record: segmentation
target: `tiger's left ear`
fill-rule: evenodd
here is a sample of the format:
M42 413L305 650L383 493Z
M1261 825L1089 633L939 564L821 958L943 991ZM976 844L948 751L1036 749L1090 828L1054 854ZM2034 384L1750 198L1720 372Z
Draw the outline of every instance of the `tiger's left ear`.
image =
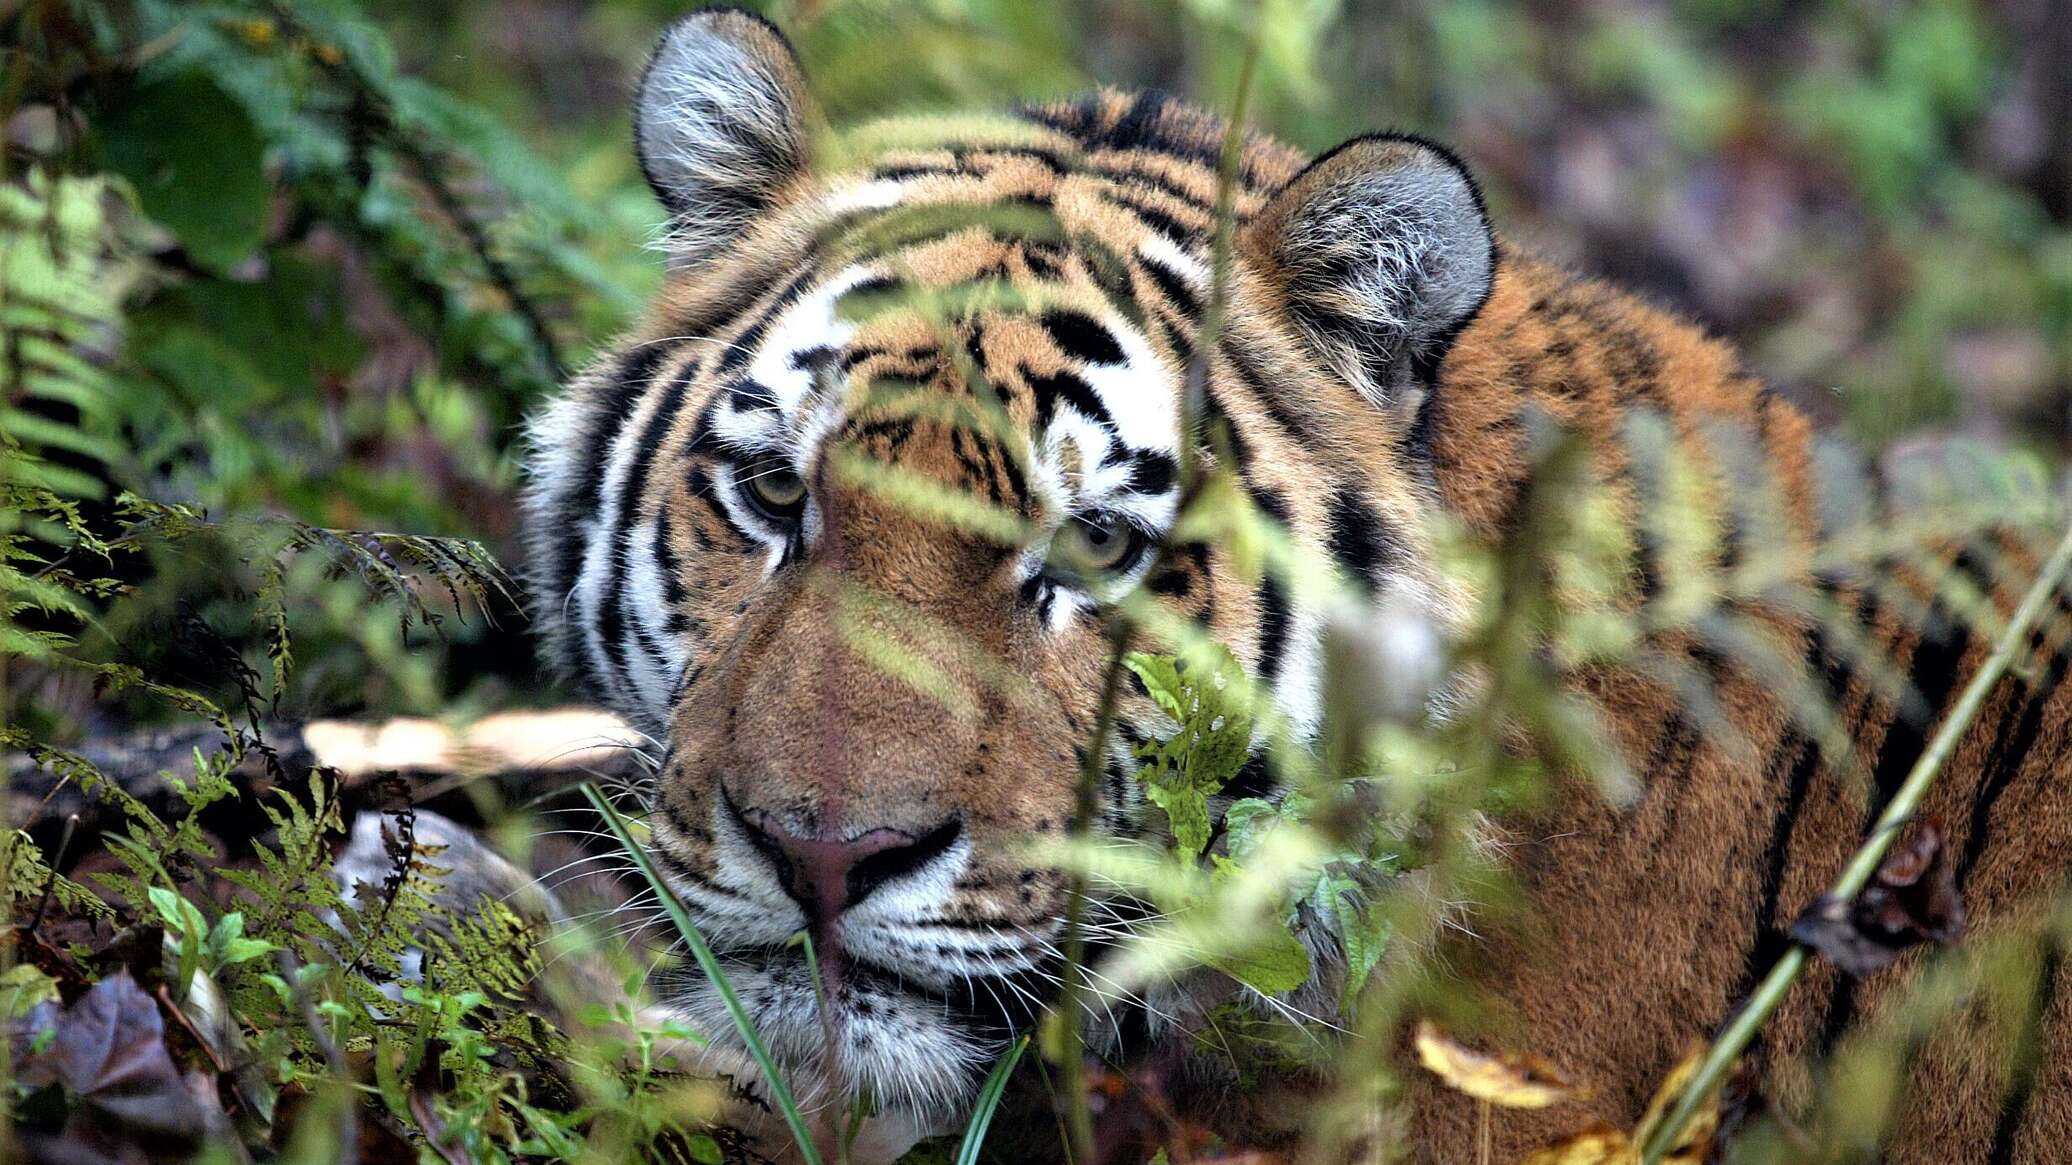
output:
M1495 266L1494 240L1480 194L1463 165L1448 151L1422 139L1398 134L1355 138L1318 159L1279 192L1245 230L1244 247L1278 279L1286 295L1286 311L1332 367L1377 405L1414 411L1423 396L1421 388L1460 330L1478 313L1492 291Z
M807 171L809 137L818 116L796 56L779 30L759 15L729 7L714 7L684 16L660 38L642 75L633 111L635 150L641 169L671 217L667 245L677 265L693 266L738 241L755 219L779 203Z

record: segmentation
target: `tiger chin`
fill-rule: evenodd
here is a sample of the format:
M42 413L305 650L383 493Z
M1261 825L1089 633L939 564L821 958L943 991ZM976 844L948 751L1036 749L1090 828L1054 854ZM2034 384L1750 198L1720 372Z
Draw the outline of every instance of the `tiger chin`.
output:
M642 74L633 117L639 164L668 213L665 283L644 317L532 423L527 510L531 582L550 660L665 746L648 808L654 859L697 922L776 1057L816 1094L861 1093L909 1137L956 1128L990 1062L1054 995L1069 887L1027 844L1069 830L1108 655L1102 611L1134 590L1228 646L1298 730L1317 728L1324 612L1209 542L1167 542L1188 458L1226 459L1252 504L1382 602L1453 621L1463 597L1433 565L1437 516L1493 537L1503 529L1529 462L1523 417L1535 410L1609 444L1632 408L1657 409L1685 434L1711 416L1746 422L1789 497L1813 496L1815 438L1806 421L1691 325L1499 243L1468 170L1444 148L1407 134L1366 135L1313 159L1264 137L1245 136L1228 192L1235 224L1225 326L1197 351L1212 287L1223 122L1157 93L1106 92L987 118L887 127L870 153L838 160L784 36L757 16L713 8L670 27ZM1750 750L1728 754L1694 734L1666 694L1633 676L1600 683L1646 787L1623 811L1580 789L1541 816L1505 825L1537 922L1532 934L1479 939L1448 960L1502 1001L1488 1031L1559 1062L1596 1086L1595 1101L1496 1121L1497 1160L1599 1120L1630 1124L1657 1079L1733 1008L1759 958L1857 840L1876 795L1815 764L1774 693L1731 670L1716 678ZM2014 1098L2003 1069L1948 1056L1927 1066L1935 1094L1904 1118L1889 1160L2041 1159L2072 1121L2062 1080L2038 1080ZM1967 891L1987 912L2036 886L2037 856L2072 841L2063 792L2041 792L2043 764L1978 738L1936 795L1980 839L2001 820L1959 808L1982 787L2025 816L2022 836L1982 846ZM1805 1070L1838 1006L1869 1015L1888 990L1880 979L1844 988L1823 971L1793 996L1760 1055L1783 1103L1807 1098ZM1091 820L1105 837L1156 833L1127 757L1163 723L1142 693L1123 693ZM1843 666L1834 693L1873 772L1911 761L1922 732ZM1472 1103L1412 1080L1411 1159L1467 1160L1478 1135ZM1089 1035L1116 1057L1168 1038L1224 996L1193 984ZM1984 651L1845 596L1899 656L1962 674ZM2001 693L1981 728L2065 740L2066 696L2032 678ZM1261 1132L1258 1111L1206 1067L1191 1076L1204 1116L1240 1137ZM1204 369L1204 410L1231 439L1219 448L1181 448L1188 369ZM917 496L963 496L1012 519L1013 536L925 511ZM711 985L692 982L671 1003L722 1042L730 1027ZM889 672L873 642L924 655L933 679ZM985 288L949 314L897 306ZM814 936L826 1011L793 935ZM1272 795L1258 763L1228 793ZM1818 539L1817 507L1805 502L1791 537ZM2060 676L2063 657L2037 657L2035 676Z

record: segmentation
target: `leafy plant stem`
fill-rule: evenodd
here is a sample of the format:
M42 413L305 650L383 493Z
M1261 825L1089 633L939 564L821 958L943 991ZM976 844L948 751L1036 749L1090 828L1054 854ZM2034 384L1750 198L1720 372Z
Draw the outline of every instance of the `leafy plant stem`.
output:
M1054 1015L1061 1037L1060 1085L1074 1161L1084 1164L1094 1161L1094 1142L1091 1116L1084 1088L1083 1047L1077 1019L1083 975L1086 875L1077 871L1072 878L1066 916L1063 976L1059 1000ZM1108 654L1093 736L1082 756L1071 835L1075 843L1086 838L1090 832L1107 745L1120 696L1121 685L1133 627L1120 618L1110 624Z
M1899 828L1910 818L1998 682L2010 668L2028 635L2072 567L2072 527L2068 527L2063 539L2048 558L1987 657L1829 892L1834 899L1851 900L1863 891L1897 837ZM1707 1097L1711 1095L1807 965L1810 951L1796 944L1779 959L1738 1014L1716 1040L1666 1119L1652 1132L1643 1149L1642 1165L1657 1165Z
M632 836L620 815L591 782L580 786L584 795L654 891L675 924L702 972L713 984L743 1043L766 1077L773 1097L782 1113L806 1165L823 1165L817 1144L775 1062L760 1039L747 1012L680 899L660 875L646 851Z
M1255 25L1243 56L1231 111L1219 153L1214 232L1212 240L1210 296L1194 341L1194 355L1187 370L1181 400L1179 479L1190 494L1197 484L1199 428L1207 406L1207 383L1210 354L1226 323L1235 234L1235 198L1244 145L1245 118L1262 43Z

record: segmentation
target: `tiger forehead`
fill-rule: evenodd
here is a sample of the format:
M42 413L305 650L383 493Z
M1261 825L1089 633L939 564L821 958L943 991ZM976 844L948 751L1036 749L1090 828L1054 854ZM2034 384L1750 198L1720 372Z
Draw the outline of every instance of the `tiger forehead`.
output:
M948 199L943 192L881 191L867 211L852 212L790 279L720 329L711 366L741 404L765 404L797 420L833 386L849 387L848 406L868 402L878 380L906 389L925 386L957 396L984 389L997 394L1015 419L1039 429L1050 425L1065 404L1133 446L1166 447L1174 442L1169 408L1157 402L1175 391L1186 360L1175 344L1155 341L1148 317L1162 313L1168 342L1197 308L1205 269L1194 257L1153 232L1132 238L1121 228L1132 216L1106 223L1115 207L1095 204L1089 214L1060 213L1056 201L1033 199L1022 184L1009 184L1001 198ZM1119 228L1104 234L1086 228L1089 221ZM822 207L843 202L840 187Z

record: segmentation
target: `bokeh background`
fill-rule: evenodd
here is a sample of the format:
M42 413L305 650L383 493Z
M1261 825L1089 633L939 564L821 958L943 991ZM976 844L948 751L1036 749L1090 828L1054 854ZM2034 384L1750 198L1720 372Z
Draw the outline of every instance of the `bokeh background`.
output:
M96 297L84 346L98 391L86 404L16 378L9 421L78 472L81 504L106 512L123 489L225 518L280 515L327 527L473 537L515 562L519 422L638 306L658 279L657 212L630 158L625 105L648 43L685 5L657 0L311 0L301 3L32 0L5 5L8 230L52 232L53 206L79 209L73 276ZM2072 446L2072 15L2052 0L1607 0L1570 4L1506 0L773 0L755 5L792 33L832 120L1049 97L1096 84L1156 86L1221 106L1231 98L1248 29L1263 37L1255 121L1313 150L1380 126L1415 130L1453 144L1482 178L1504 234L1571 267L1617 280L1731 338L1757 370L1818 417L1872 446L1952 430L2025 445L2058 462ZM437 633L367 618L347 579L295 588L298 681L275 708L280 716L472 711L557 698L550 680L535 673L521 618L452 620ZM154 580L107 623L111 657L216 685L223 642L266 670L247 569L195 554L131 569ZM89 677L15 669L7 711L63 738L140 710L96 697Z
M1553 259L1623 282L1731 337L1765 376L1826 419L1847 423L1869 443L1930 425L2066 440L2072 263L2072 10L2042 0L1886 2L1839 0L1602 0L1592 3L1517 3L1494 0L1266 3L1269 66L1256 120L1282 137L1315 151L1376 127L1416 130L1455 145L1485 182L1504 232ZM822 98L838 122L892 111L991 104L1098 85L1153 86L1215 104L1228 102L1249 4L1145 0L780 2L755 5L794 33ZM579 198L623 209L620 230L646 210L623 143L625 98L653 31L683 5L522 0L518 3L375 6L410 69L454 88L522 130L567 172Z

